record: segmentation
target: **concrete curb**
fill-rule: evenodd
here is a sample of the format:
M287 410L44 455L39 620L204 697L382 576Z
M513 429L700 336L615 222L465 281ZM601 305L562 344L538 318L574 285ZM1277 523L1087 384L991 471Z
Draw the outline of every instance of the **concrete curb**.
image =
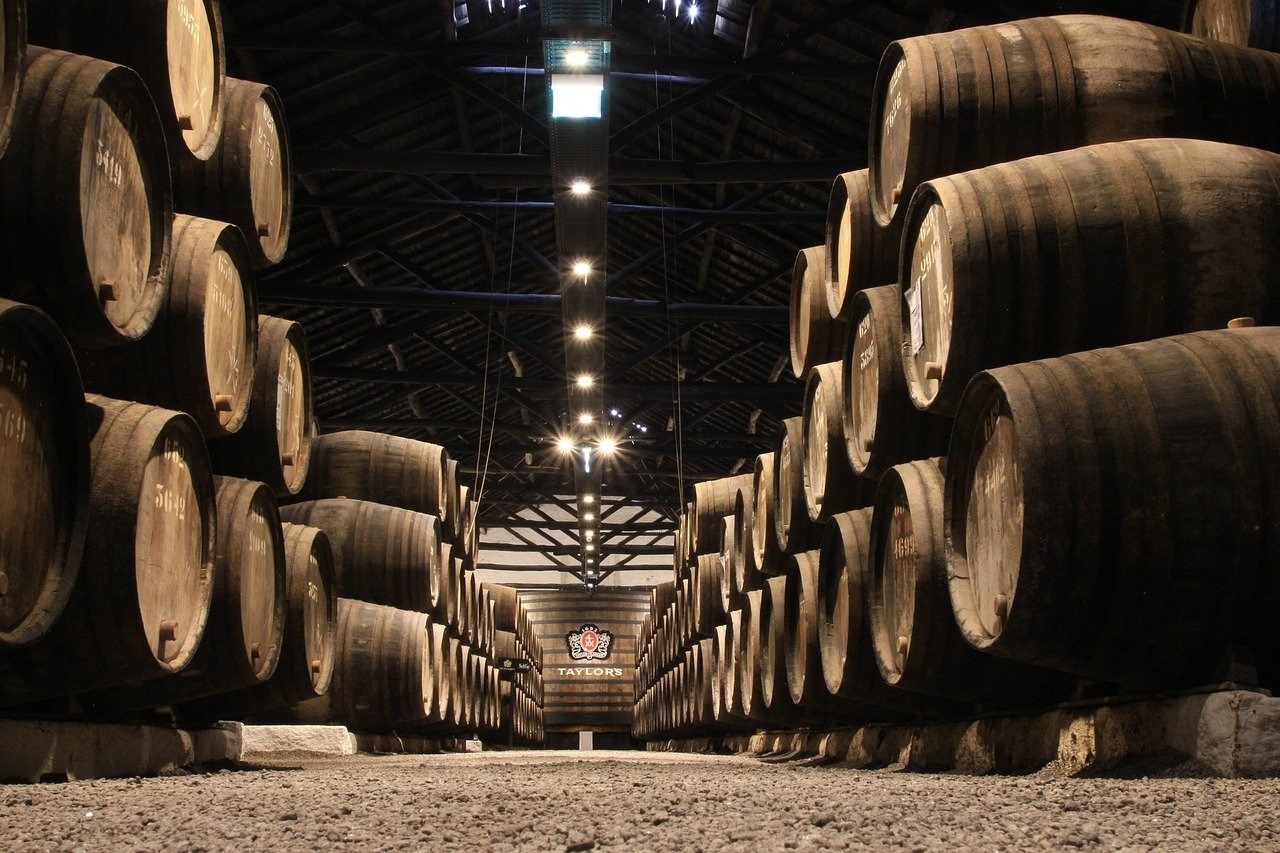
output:
M1253 692L1233 690L1176 697L1056 710L1038 716L1000 717L912 726L871 726L824 731L761 732L724 738L723 745L729 751L756 756L771 762L839 763L860 768L898 767L911 772L949 771L969 774L1030 773L1054 763L1070 775L1101 769L1127 759L1170 752L1195 761L1211 772L1225 778L1280 778L1280 699ZM705 752L705 739L649 743L649 750Z
M280 753L296 753L343 756L355 754L358 750L357 738L343 726L315 725L243 725L243 758L264 757Z

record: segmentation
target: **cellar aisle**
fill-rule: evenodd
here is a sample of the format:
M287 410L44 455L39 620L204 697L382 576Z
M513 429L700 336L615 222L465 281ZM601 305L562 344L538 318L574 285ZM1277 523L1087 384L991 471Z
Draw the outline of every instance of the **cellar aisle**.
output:
M9 849L79 849L121 845L144 849L387 849L672 850L897 847L914 850L1028 847L1275 849L1280 842L1280 780L1194 779L1194 768L1129 768L1130 778L1066 778L1047 772L1028 777L963 777L770 764L740 757L598 751L591 753L543 751L295 760L264 769L164 778L8 786L0 794L0 834Z

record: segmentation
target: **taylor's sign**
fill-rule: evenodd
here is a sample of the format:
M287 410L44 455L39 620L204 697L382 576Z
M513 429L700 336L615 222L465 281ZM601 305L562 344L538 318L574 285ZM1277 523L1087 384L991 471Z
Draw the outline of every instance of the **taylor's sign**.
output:
M625 674L623 668L619 667L556 667L555 674L559 676L580 677L621 677Z
M610 632L599 629L596 625L588 623L583 625L576 631L566 633L566 642L571 658L576 661L607 660L609 656L613 636Z

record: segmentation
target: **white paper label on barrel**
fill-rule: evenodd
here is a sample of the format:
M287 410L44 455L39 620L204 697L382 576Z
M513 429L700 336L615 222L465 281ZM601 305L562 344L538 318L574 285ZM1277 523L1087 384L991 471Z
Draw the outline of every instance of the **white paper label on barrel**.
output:
M276 429L278 433L283 427L283 412L285 400L285 395L288 384L284 376L278 376L277 381Z
M909 321L911 351L913 356L919 353L924 344L921 310L921 302L918 288L913 288L906 291L906 295L909 311Z

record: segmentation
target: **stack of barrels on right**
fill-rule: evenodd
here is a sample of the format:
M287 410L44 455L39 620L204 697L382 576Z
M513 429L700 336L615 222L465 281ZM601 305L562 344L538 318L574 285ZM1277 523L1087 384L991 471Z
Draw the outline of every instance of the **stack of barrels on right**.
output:
M1275 690L1280 682L1280 356L1280 174L1280 55L1112 18L1062 15L894 41L881 60L872 108L869 169L838 175L831 192L826 244L799 251L792 284L792 365L805 384L804 411L783 423L775 451L758 457L754 475L697 484L677 534L674 580L656 587L641 637L635 734L651 739L784 726L828 726L1043 709L1065 701L1236 684Z

